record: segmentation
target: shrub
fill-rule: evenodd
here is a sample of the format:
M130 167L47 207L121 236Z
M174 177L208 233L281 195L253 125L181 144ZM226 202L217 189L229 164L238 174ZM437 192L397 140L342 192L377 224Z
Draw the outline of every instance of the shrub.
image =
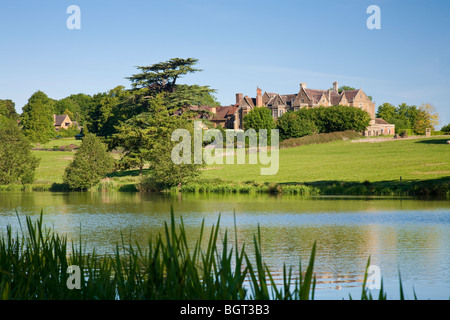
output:
M299 138L304 136L313 134L318 132L318 128L312 120L300 117L297 113L293 112L288 112L279 117L277 123L277 128L279 129L280 137L283 140L291 138Z
M300 110L293 112L298 118L303 119L303 130L308 131L308 125L310 129L312 129L311 124L313 124L315 128L311 131L319 133L327 133L351 130L362 132L369 126L371 118L367 112L359 108L337 105L339 106L308 108L301 108ZM298 130L296 125L291 125L292 129L289 131L290 127L284 123L287 119L295 122L299 120L294 115L288 115L284 118L280 117L280 129L285 127L285 139L297 137L293 135L288 132L295 132L294 128Z
M65 170L64 183L67 183L71 189L82 190L88 189L99 182L107 173L111 171L114 165L114 162L112 158L108 153L104 144L93 134L87 134L83 139L80 147L73 160Z
M361 134L357 132L352 130L347 130L349 131L339 132L327 133L317 134L306 136L299 138L293 138L285 140L280 143L280 148L284 148L295 147L305 145L315 144L326 143L334 141L354 139L361 137Z

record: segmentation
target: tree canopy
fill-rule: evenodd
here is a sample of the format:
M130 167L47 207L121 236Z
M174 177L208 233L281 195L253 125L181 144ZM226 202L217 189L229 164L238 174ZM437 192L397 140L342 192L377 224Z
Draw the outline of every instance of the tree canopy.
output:
M54 113L54 101L48 97L43 91L36 91L30 98L27 104L23 107L23 111L20 120L24 132L31 142L38 143L44 143L50 140L55 135L55 130L53 125L54 121L53 115Z
M6 100L0 100L0 115L1 115L9 119L13 119L16 120L20 117L19 116L15 109L15 104L12 100L8 99L4 99Z
M103 177L113 169L114 163L113 159L110 154L108 154L106 147L95 134L88 133L85 136L79 149L75 155L73 160L66 169L63 179L64 183L68 184L71 189L80 190L86 190L98 183Z
M426 128L435 129L439 122L439 116L434 107L428 104L424 104L419 107L412 105L408 105L404 102L396 107L393 104L385 103L378 107L377 113L377 117L382 118L388 122L396 125L396 133L400 133L406 129L412 130L415 134L425 134Z
M0 126L0 184L9 184L19 180L23 183L32 183L34 180L34 175L35 171L40 161L31 152L31 143L18 126L17 121L9 119Z

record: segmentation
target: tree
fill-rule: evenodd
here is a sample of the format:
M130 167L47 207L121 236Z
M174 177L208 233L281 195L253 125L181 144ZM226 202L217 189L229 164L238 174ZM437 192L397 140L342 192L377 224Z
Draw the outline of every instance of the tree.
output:
M370 124L371 117L367 112L359 108L348 106L341 106L337 106L310 108L302 108L298 111L294 112L301 118L312 121L318 129L318 133L326 133L352 130L360 132L365 131Z
M53 127L54 120L53 116L54 112L53 105L54 107L54 101L41 91L38 91L30 97L27 104L23 108L23 112L20 119L25 135L29 138L31 142L38 143L44 143L50 140L54 136L55 132L54 125Z
M110 154L108 153L105 145L94 134L88 133L83 139L80 147L74 157L74 160L67 166L63 179L64 183L68 184L71 189L78 190L86 190L98 183L102 178L114 168L114 161Z
M94 96L95 101L89 115L90 121L88 126L90 131L100 136L106 137L110 136L116 132L115 126L117 126L120 121L124 121L143 111L144 110L139 109L135 100L129 100L131 93L122 86L118 86L104 93Z
M72 121L76 121L80 123L84 120L81 114L81 109L77 102L71 98L67 97L65 98L55 102L54 105L54 113L58 115L61 115L65 114L69 116Z
M448 125L442 127L440 131L447 133L450 133L450 124L446 124Z
M12 119L17 120L19 117L15 109L15 104L12 100L6 99L8 100L0 100L0 115L4 116L9 119Z
M172 116L163 104L164 98L164 94L158 94L155 99L150 99L150 107L148 112L144 112L122 123L117 128L117 133L113 135L111 148L122 148L122 156L120 162L122 168L126 169L135 167L139 167L140 175L149 190L160 190L174 186L179 186L198 174L198 169L202 166L197 164L176 164L172 162L171 155L175 142L171 141L171 135L175 129L186 129L193 133L193 124L184 116ZM148 164L150 171L150 176L146 177L143 176L143 167Z
M316 126L312 120L303 118L298 115L298 113L292 112L287 112L277 119L277 127L280 133L280 138L283 140L291 138L297 138L316 133L318 130Z
M148 66L142 66L136 67L142 72L127 78L132 82L135 94L154 97L160 93L164 93L164 104L170 112L184 106L191 105L195 105L212 102L216 103L215 98L211 95L216 91L206 86L177 84L177 81L186 74L197 72L202 70L194 67L198 60L193 58L182 59L180 58L174 58L165 62L161 62Z
M33 182L35 170L39 164L39 160L31 153L31 143L23 133L21 129L17 126L17 121L9 119L0 126L0 184L9 184L15 181L20 181L24 184Z
M381 118L389 122L388 119L397 119L396 107L393 105L389 103L385 103L381 105L378 108L376 116L379 118Z
M270 144L271 142L271 129L275 129L276 127L272 114L271 110L265 107L256 107L249 112L249 113L245 115L243 119L244 125L245 130L252 129L256 130L258 141L262 137L266 139L267 143ZM268 130L264 133L259 131L263 129Z
M184 59L178 58L174 58L165 62L161 62L148 66L138 66L137 68L143 72L133 75L127 78L131 81L134 88L146 88L153 91L157 94L163 92L174 92L176 88L176 81L185 74L197 72L202 70L193 67L198 61L198 59L190 58Z
M249 129L254 129L258 131L262 129L270 130L275 128L275 123L273 119L271 110L265 107L257 107L252 109L249 113L245 115L243 120L244 122L244 127L247 131Z

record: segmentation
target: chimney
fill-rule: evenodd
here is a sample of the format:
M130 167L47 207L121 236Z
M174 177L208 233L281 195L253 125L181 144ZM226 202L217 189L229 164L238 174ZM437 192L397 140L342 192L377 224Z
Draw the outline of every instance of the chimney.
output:
M237 93L236 96L236 103L237 105L240 101L241 100L243 99L243 94L241 93Z
M210 107L210 111L214 114L216 114L217 110L216 112L216 107Z
M262 95L262 91L258 86L257 91L256 102L256 106L259 107L263 106Z
M336 82L333 83L333 91L337 93L339 93L338 84L337 80Z
M300 83L300 88L303 89L301 88L306 89L307 86L306 83Z

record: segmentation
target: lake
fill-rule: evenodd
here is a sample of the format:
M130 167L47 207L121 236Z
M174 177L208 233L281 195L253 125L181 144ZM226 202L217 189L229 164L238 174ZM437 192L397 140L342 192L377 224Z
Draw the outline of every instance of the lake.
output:
M182 219L193 243L196 239L203 219L207 228L216 224L220 214L221 238L226 231L234 242L235 222L239 248L245 243L247 251L251 256L254 238L260 225L264 260L277 278L281 277L283 263L297 271L300 257L304 269L309 258L313 244L317 240L317 254L314 267L317 278L316 299L348 299L350 294L357 300L361 294L363 277L369 256L372 265L379 266L388 298L395 299L399 298L399 269L407 298L413 299L413 288L419 299L450 299L450 200L425 200L378 197L337 197L325 196L315 197L232 194L228 195L209 194L147 195L136 193L90 193L12 192L0 194L0 232L4 233L7 225L12 225L13 230L20 231L16 210L23 225L26 214L38 219L42 208L45 224L77 244L80 232L89 252L95 247L97 253L111 253L121 241L135 241L145 246L148 238L163 231L164 222L170 222L170 209L172 205L178 222ZM379 291L374 289L372 293L375 297Z

